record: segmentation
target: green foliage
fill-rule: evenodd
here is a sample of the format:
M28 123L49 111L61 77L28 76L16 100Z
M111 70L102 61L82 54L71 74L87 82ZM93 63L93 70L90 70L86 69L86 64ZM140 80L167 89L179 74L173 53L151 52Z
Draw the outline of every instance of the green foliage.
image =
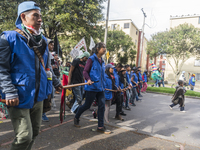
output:
M67 54L70 49L76 45L78 41L85 37L87 45L89 46L90 40L90 36L92 36L94 40L101 39L102 34L102 27L97 25L97 21L101 21L103 18L103 14L102 12L103 8L102 3L107 0L33 0L40 5L42 16L43 24L42 28L46 37L53 39L57 30L60 43L65 46L61 48L66 52L63 53ZM7 30L11 30L15 28L15 21L17 17L17 10L18 4L25 0L0 0L0 21L3 23L0 23L0 32Z
M131 59L131 63L135 57L136 51L134 50L135 48L135 46L133 42L131 37L121 30L110 30L108 31L108 35L107 46L106 44L107 49L110 53L111 58L113 58L115 54L117 58L117 61L123 64L125 64L127 63L129 59Z
M200 47L200 42L199 29L194 27L193 25L189 25L185 23L178 26L174 28L171 28L169 31L159 32L153 35L152 34L152 39L148 42L147 51L151 58L158 56L162 54L165 54L167 61L172 68L173 71L177 79L177 75L180 71L184 63L192 56L194 56L200 52L196 49ZM175 65L172 64L174 63Z
M174 88L161 87L157 88L159 87L148 87L147 90L148 91L162 93L174 94L175 90ZM191 91L188 90L185 94L187 96L189 96L200 97L200 93L199 92Z

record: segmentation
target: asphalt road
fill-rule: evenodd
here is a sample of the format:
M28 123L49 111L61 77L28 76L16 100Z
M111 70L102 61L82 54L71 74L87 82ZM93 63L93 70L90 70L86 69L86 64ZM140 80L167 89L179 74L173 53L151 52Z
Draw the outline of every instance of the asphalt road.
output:
M80 149L87 150L94 149L107 150L121 149L162 150L176 150L180 144L185 146L185 149L193 150L200 149L200 128L199 130L200 122L200 113L199 111L200 107L199 100L186 98L186 113L180 113L178 106L171 111L167 105L171 104L171 96L167 96L158 94L145 94L143 98L142 102L136 102L136 107L129 106L133 109L130 111L125 110L127 116L124 116L125 121L119 121L114 119L115 113L115 105L111 107L110 118L110 124L106 124L107 128L113 131L111 135L99 134L91 130L96 129L97 123L95 119L93 123L87 120L92 118L92 111L88 110L82 116L80 124L83 126L79 129L73 127L73 119L74 115L70 113L69 109L67 108L66 118L63 124L60 124L59 117L59 113L60 95L56 95L57 110L53 110L47 113L50 120L50 122L43 122L40 135L37 138L33 147L33 150L42 149L48 149L52 150L57 149ZM5 150L9 149L14 136L13 129L9 118L0 124L0 149ZM137 134L142 133L144 134Z
M130 130L137 131L165 139L178 142L185 143L190 145L194 145L200 147L200 99L196 99L186 98L185 107L186 113L180 112L179 106L175 106L173 110L169 109L169 105L171 104L171 96L169 96L158 94L146 93L148 94L143 94L142 102L135 102L137 107L130 106L131 110L132 111L124 110L128 116L122 116L125 120L124 122L118 121L112 118L115 116L115 106L112 106L110 116L111 122L119 126Z

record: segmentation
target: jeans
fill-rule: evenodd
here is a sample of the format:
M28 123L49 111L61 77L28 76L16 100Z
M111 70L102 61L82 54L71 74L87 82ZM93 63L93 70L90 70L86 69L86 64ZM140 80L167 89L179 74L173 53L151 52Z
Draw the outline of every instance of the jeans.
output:
M138 95L139 97L140 93L140 92L142 88L142 83L137 84L139 85L138 90L139 88L138 92L139 90Z
M164 80L161 80L161 82L163 86L164 87L165 87L164 82Z
M129 90L126 91L126 96L125 107L128 107L129 106L130 94Z
M104 91L100 92L88 91L86 91L86 98L85 103L81 106L79 108L75 116L76 119L79 119L82 113L91 107L92 104L95 98L97 99L98 103L98 127L104 127L104 119L105 103L105 95Z
M71 112L75 112L75 111L80 105L82 101L83 93L83 86L76 86L78 87L73 87L72 90L73 90L74 96L75 101L71 109Z
M156 79L156 81L155 86L158 87L159 80Z
M133 104L135 100L135 97L138 101L138 96L136 88L133 87L132 90L132 94L131 103Z
M15 138L11 146L11 150L31 150L31 148L33 144L36 137L39 133L40 128L42 119L43 103L43 101L42 101L34 104L33 108L29 109L24 109L12 107L8 108L11 120L14 130L15 134Z

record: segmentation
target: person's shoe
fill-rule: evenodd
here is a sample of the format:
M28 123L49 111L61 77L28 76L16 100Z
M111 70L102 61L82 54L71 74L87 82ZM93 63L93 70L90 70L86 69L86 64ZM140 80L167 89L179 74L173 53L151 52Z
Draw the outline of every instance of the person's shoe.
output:
M42 121L47 122L49 122L49 120L45 113L43 113L42 117Z
M79 121L81 120L74 118L74 126L80 128L82 126L79 125Z
M66 105L71 109L72 106L70 102L68 101L67 100Z
M103 133L106 134L110 134L111 132L111 131L106 129L105 127L101 128L98 128L97 126L97 132Z
M115 116L115 119L123 121L125 120L120 116L122 115L117 115L119 116Z
M127 115L123 112L120 112L120 115L126 116Z
M135 101L141 101L143 99L138 99Z
M151 87L154 87L154 85L151 85Z
M172 111L173 107L170 105L169 106L169 107Z
M143 97L141 94L137 97Z
M180 112L186 112L184 109L184 107L180 107Z
M128 106L124 109L128 110L131 110L129 106Z
M130 106L136 106L136 104L134 103Z

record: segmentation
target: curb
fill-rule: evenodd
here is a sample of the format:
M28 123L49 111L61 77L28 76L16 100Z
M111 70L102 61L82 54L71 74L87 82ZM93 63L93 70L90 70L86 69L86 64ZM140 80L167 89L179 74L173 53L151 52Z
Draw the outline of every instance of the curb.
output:
M163 93L150 91L145 91L148 93L153 93L162 95L173 96L173 94L167 93ZM200 97L188 96L184 96L187 98L199 99L200 101Z

